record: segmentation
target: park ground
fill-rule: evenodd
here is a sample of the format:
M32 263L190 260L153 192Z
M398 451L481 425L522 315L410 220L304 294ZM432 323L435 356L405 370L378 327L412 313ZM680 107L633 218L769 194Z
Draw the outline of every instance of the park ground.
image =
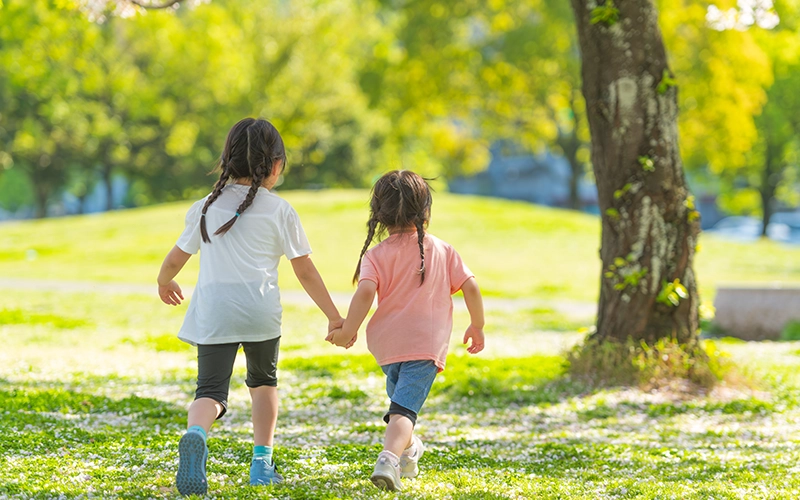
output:
M347 352L323 342L326 318L302 301L287 300L279 371L282 406L276 439L276 461L287 483L266 489L247 486L251 431L242 359L236 365L228 415L213 428L209 443L209 496L220 498L418 498L751 499L800 498L800 342L746 343L726 338L712 340L739 368L741 382L721 385L711 393L687 394L678 389L646 392L638 388L592 388L566 377L564 351L582 339L593 320L585 306L596 298L598 227L593 217L521 204L441 195L436 195L431 231L454 244L479 278L488 298L487 349L475 357L467 355L459 340L469 318L457 307L451 353L420 419L418 431L427 446L419 478L405 481L401 494L381 493L367 480L381 443L386 402L382 376L362 341ZM180 233L186 202L104 215L0 225L0 252L0 498L176 498L177 445L194 388L195 363L193 349L174 338L186 308L164 306L142 286L152 283L161 259ZM315 251L314 259L336 296L344 298L364 234L366 192L286 193L301 215ZM800 281L800 251L766 242L746 246L704 237L696 266L706 307L718 286L726 282ZM289 298L299 288L285 271L280 280ZM197 270L193 261L181 282L191 286Z

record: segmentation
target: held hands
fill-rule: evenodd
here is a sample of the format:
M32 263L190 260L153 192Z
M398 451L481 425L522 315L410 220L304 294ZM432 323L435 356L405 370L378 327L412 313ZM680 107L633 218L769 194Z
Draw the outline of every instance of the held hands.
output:
M328 325L328 335L330 336L331 332L332 332L337 329L341 329L344 323L344 318L340 317L337 319L333 320L329 320Z
M466 345L471 338L471 345L467 346L467 351L471 354L476 354L484 349L484 336L483 329L475 327L471 323L466 331L462 342Z
M329 322L328 330L328 334L325 339L325 340L334 345L348 349L353 346L357 338L357 333L352 336L352 338L344 338L342 327L344 323L344 319L341 319L335 322Z
M178 306L184 299L180 286L173 280L166 285L158 284L158 293L161 299L164 304Z

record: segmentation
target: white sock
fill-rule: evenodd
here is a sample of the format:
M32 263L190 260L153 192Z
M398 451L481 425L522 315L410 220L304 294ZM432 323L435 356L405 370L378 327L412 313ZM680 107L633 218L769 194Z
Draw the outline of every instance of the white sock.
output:
M390 451L386 450L383 450L379 455L379 460L382 456L384 457L394 466L399 466L399 457Z

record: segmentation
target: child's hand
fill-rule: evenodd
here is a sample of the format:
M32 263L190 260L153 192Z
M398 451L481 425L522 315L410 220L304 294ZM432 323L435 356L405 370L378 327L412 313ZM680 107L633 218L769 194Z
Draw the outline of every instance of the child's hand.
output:
M328 331L329 335L333 330L337 329L341 329L344 323L344 318L339 317L338 319L334 320L329 320L328 327Z
M325 339L336 346L348 348L352 346L356 340L357 334L349 337L345 334L341 328L337 328L329 333Z
M476 354L483 350L484 346L484 334L482 328L477 328L470 324L466 331L462 342L466 345L470 339L472 340L471 345L467 347L467 351L472 354Z
M325 339L327 341L332 344L335 344L334 338L338 335L341 335L341 328L336 328L334 329L329 331Z
M347 344L343 346L346 349L348 349L354 345L357 339L357 332L356 332Z
M158 292L161 299L166 305L179 305L184 298L179 285L173 280L166 285L158 285Z

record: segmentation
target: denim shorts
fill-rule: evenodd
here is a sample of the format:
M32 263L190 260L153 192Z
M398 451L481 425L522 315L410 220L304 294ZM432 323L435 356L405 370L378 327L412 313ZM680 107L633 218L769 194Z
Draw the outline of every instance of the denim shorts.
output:
M390 415L395 414L406 416L415 425L418 413L422 407L429 393L438 370L434 362L429 360L415 360L389 364L380 367L386 375L386 389L391 402L390 408L383 419L388 423Z

